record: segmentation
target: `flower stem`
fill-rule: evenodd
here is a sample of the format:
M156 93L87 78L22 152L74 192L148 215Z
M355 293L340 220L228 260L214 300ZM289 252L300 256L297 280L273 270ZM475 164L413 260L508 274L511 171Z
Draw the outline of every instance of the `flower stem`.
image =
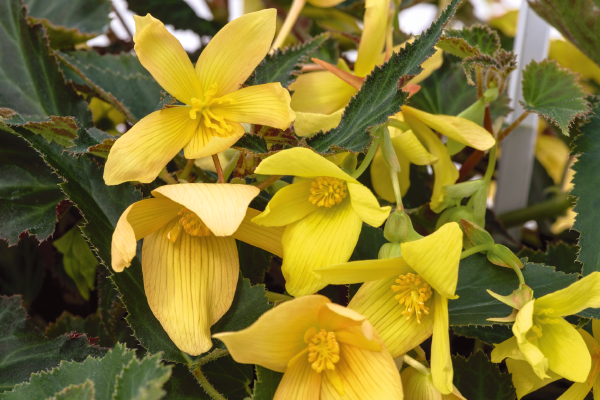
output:
M477 98L479 99L484 96L483 95L483 83L482 68L480 67L476 67L476 71L477 89Z
M287 15L283 25L280 30L275 40L272 45L271 52L281 47L285 40L295 23L307 0L294 0Z
M166 167L159 173L158 177L168 184L175 184L178 182L167 172Z
M364 171L366 170L373 158L379 145L381 137L381 133L379 131L377 135L374 139L364 159L358 168L351 176L356 179L361 176Z
M502 141L509 134L519 125L523 122L523 120L531 113L527 111L525 111L508 127L499 134L497 141L498 142Z
M485 175L484 174L483 181L484 179L488 184L492 177L494 172L497 159L497 148L498 144L494 145L490 151L489 155L489 159Z
M217 171L218 178L218 182L221 183L225 183L223 172L220 162L220 161L217 154L213 154L212 156L216 171Z
M418 361L409 356L405 354L403 357L404 362L415 369L420 373L423 375L428 376L426 375L431 375L431 373L430 369L426 367Z
M469 256L483 251L487 251L492 250L495 245L494 243L490 243L486 244L475 246L462 252L460 258L461 260Z
M189 176L194 166L195 160L196 159L188 159L186 165L179 176L177 177L181 180L189 181Z
M268 178L256 185L256 187L260 189L261 190L263 190L267 188L279 180L284 176L281 175L274 175Z
M210 383L202 372L199 366L198 366L193 370L193 374L196 378L202 387L210 397L214 400L226 400L226 398L219 393Z
M203 357L195 364L194 369L198 369L202 366L221 357L229 355L229 351L226 349L216 349L207 355Z

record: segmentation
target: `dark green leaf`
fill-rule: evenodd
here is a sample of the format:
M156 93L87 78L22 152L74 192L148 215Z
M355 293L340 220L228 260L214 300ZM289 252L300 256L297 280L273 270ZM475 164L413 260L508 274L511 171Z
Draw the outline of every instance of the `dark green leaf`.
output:
M583 276L588 275L595 271L600 271L600 250L597 245L600 241L600 231L598 227L600 223L600 204L596 188L600 185L600 147L600 102L595 107L589 123L580 128L582 133L577 139L574 153L578 154L578 160L573 167L576 173L573 179L574 187L570 194L579 198L573 211L584 217L576 219L573 228L581 233L579 241L580 252L577 260L583 264Z
M256 365L256 371L257 379L254 384L254 392L252 400L271 400L273 399L278 386L280 382L283 377L283 373L278 372Z
M12 389L15 385L28 379L31 374L39 371L56 367L62 360L82 362L88 355L95 357L102 356L106 353L106 349L90 346L85 335L72 337L65 334L53 339L44 338L43 334L30 324L27 318L26 311L22 306L20 296L14 296L10 297L0 296L0 392ZM28 397L32 399L37 397Z
M253 153L258 154L267 154L269 151L266 143L263 137L255 134L245 133L232 147L239 150L247 150Z
M104 267L100 267L97 286L98 292L98 316L104 328L110 337L115 341L117 336L117 327L123 305L119 297L120 295L113 281L109 278L109 274Z
M491 346L502 342L512 337L513 333L509 325L495 324L491 326L478 326L474 325L464 326L453 326L452 329L455 334L480 340Z
M161 355L157 354L152 356L148 355L141 360L134 358L129 364L125 365L122 371L116 378L115 392L112 399L117 400L156 400L161 399L166 392L161 388L171 375L171 366L166 366L161 364Z
M586 94L577 81L577 75L570 71L560 67L556 61L545 60L539 63L532 61L523 72L523 92L524 102L520 102L526 111L533 112L558 125L565 135L569 137L569 128L574 119L583 117L589 110L589 106L585 98Z
M229 400L242 400L248 397L251 393L249 386L253 381L253 370L252 365L236 363L230 356L226 356L206 364L202 367L202 371L210 383L214 386L216 390Z
M44 275L44 261L43 256L38 248L39 244L35 238L31 237L24 237L18 242L17 246L9 247L5 241L0 241L0 294L9 295L21 294L26 304L31 304L38 294L42 286Z
M197 380L186 366L179 364L174 364L171 377L162 388L167 392L163 400L211 400L210 396L206 393Z
M383 235L383 230L363 223L357 244L349 260L349 261L368 260L377 259L378 257L379 250L387 241Z
M437 47L452 54L462 58L469 57L480 53L492 56L500 49L500 39L497 33L488 26L479 24L476 24L469 27L466 27L460 30L452 29L448 29L438 43Z
M288 87L295 79L300 72L303 64L310 62L310 57L328 38L328 34L323 34L296 46L292 46L282 50L278 48L274 54L267 55L255 70L253 74L247 81L247 85L255 85L278 82L284 87Z
M456 387L465 399L512 400L515 398L515 390L513 386L510 374L502 374L497 365L491 362L487 357L483 351L479 350L467 359L460 356L453 356L454 377L453 382Z
M257 284L264 283L265 274L270 269L271 265L272 254L266 251L250 245L244 242L237 241L237 246L240 264L240 271L244 277L248 278L252 284Z
M93 382L88 379L84 383L77 385L71 385L65 388L59 392L53 397L49 400L95 400L95 391Z
M351 100L345 110L339 125L326 133L320 132L306 139L306 143L320 153L331 153L335 148L358 152L364 151L372 141L372 136L367 130L374 126L385 122L389 116L394 115L406 101L407 93L401 91L402 87L414 76L422 71L421 64L434 54L434 47L438 40L445 25L452 16L460 0L453 0L434 24L417 39L399 52L393 54L388 62L376 67L366 79L360 91Z
M539 263L555 267L557 271L560 271L569 274L575 273L580 275L583 266L581 262L577 261L577 257L579 250L577 246L565 244L564 242L550 243L546 252L537 251L527 248L522 249L518 254L518 258L527 257L529 262Z

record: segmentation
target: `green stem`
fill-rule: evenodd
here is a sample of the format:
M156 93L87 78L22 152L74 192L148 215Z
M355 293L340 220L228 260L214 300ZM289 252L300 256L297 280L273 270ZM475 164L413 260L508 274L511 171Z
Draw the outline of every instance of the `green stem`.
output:
M277 301L286 301L293 300L294 298L290 296L273 292L267 290L266 293L266 297L268 298L269 302L273 303Z
M274 42L273 43L271 51L273 51L281 47L294 25L304 6L307 0L294 0L287 15L283 25L280 30Z
M221 357L229 355L229 351L226 349L216 349L207 355L203 357L195 364L195 368L193 369L198 369L202 366Z
M495 169L497 158L497 143L490 151L488 164L485 175L484 174L483 180L487 183L489 183L493 175Z
M401 193L399 181L398 177L398 173L394 171L391 169L389 169L391 175L392 185L393 187L396 200L396 206L397 210L404 210Z
M517 126L521 124L526 117L531 113L526 111L525 111L508 127L504 130L498 135L497 142L501 141L513 131Z
M405 354L403 357L403 361L407 364L415 369L420 373L423 375L428 376L426 375L431 375L431 373L430 369L426 367L418 361L409 356Z
M195 160L196 159L189 159L186 164L186 165L179 176L178 177L179 179L187 181L189 180L189 176L194 166Z
M261 190L263 190L267 188L279 180L284 176L281 175L273 175L255 186Z
M373 158L379 145L381 137L379 131L377 135L374 139L364 159L358 168L351 176L356 179L362 175L369 165Z
M516 263L509 259L505 261L510 265L517 275L520 283L521 285L525 285L525 280L521 270L520 266L516 264Z
M232 173L236 166L240 156L240 152L237 152L234 156L229 162L226 166L223 172L225 182L227 182Z
M547 218L554 217L564 214L570 207L574 206L575 200L566 193L561 193L546 201L524 208L511 211L498 215L498 218L505 228L508 228L520 225L528 221L533 220L539 221Z
M210 397L214 400L226 400L226 398L219 393L210 383L202 372L199 366L193 370L193 374L196 378L202 387Z
M388 118L387 125L398 129L404 132L408 130L411 130L410 126L403 122L393 118L389 119Z
M495 245L494 243L489 243L487 244L486 244L475 246L462 252L460 258L461 260L467 257L480 252L492 250Z
M177 182L167 171L165 167L159 174L158 177L168 184L176 184Z

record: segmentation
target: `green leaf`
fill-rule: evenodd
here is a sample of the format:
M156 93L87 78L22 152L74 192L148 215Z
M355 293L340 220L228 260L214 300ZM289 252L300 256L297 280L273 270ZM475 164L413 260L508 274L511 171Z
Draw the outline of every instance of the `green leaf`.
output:
M128 350L122 344L117 344L114 349L109 350L104 357L100 358L87 357L83 362L70 362L62 361L59 367L51 370L33 374L28 382L15 386L11 392L5 392L3 398L7 400L28 398L33 399L45 398L55 395L71 385L78 385L84 383L89 379L93 382L97 399L119 399L154 400L162 397L162 386L169 378L171 371L171 366L160 364L160 354L152 355L147 355L141 360L136 359L134 350Z
M600 223L600 208L598 204L598 197L596 188L600 185L600 147L600 103L597 103L593 110L593 114L590 118L590 122L581 128L582 134L576 138L574 154L579 154L573 168L576 173L573 179L574 187L570 194L579 198L573 210L583 218L576 218L573 228L581 233L578 245L580 249L577 260L583 264L582 275L588 275L595 271L600 271L600 251L598 247L600 240L600 231L598 227Z
M282 87L287 87L294 82L296 77L301 71L302 66L310 61L310 57L328 38L329 34L322 34L307 41L295 46L288 47L282 50L278 49L272 54L267 55L258 66L246 83L249 85L256 85L277 82L281 83Z
M9 247L8 243L4 241L0 241L0 279L0 293L7 295L11 295L20 294L26 304L30 304L37 296L42 286L44 275L44 258L38 247L39 245L38 241L32 237L23 237L16 246Z
M500 89L505 86L508 76L516 67L516 57L514 53L501 49L493 56L483 53L479 53L464 59L462 64L469 84L472 85L476 85L474 78L473 80L474 73L478 67L481 68L486 75L490 72L494 72L496 76L495 78L498 84L501 85Z
M30 25L25 18L26 9L19 0L7 0L0 2L0 50L3 60L11 60L0 65L0 107L7 107L13 109L27 121L42 121L50 116L70 116L75 118L86 128L91 126L92 117L86 102L77 94L72 86L66 84L54 56L50 52L45 34L45 30L41 24Z
M106 354L106 349L90 346L85 335L76 335L72 337L65 334L53 339L48 339L30 323L25 310L22 306L20 296L14 296L10 297L0 296L0 392L12 389L15 385L28 379L32 373L58 366L61 360L74 361L82 361L89 355L97 357Z
M516 393L512 383L511 374L502 374L499 369L498 365L491 362L481 349L467 359L461 356L452 356L454 375L453 383L465 399L507 400L514 400Z
M101 268L98 275L97 291L98 301L98 308L97 312L100 320L105 330L112 339L116 342L117 332L117 327L122 316L122 310L124 307L120 299L120 295L114 283L109 277L106 270Z
M580 118L589 112L589 106L585 98L586 94L577 81L577 75L566 69L560 67L556 61L545 60L539 63L532 61L523 72L523 92L524 102L520 102L526 111L533 112L558 125L564 135L569 136L569 127L576 118Z
M238 251L240 266L240 271L243 276L248 278L252 284L257 284L264 283L265 274L270 269L271 265L272 254L266 251L250 245L244 242L236 241Z
M516 255L520 258L527 257L529 262L540 263L555 267L557 271L563 272L567 274L581 274L583 266L581 262L577 261L577 256L580 249L574 245L569 245L563 242L549 244L546 252L536 251L528 248L524 248Z
M534 0L529 3L533 10L561 33L566 39L577 47L598 65L600 65L600 55L598 51L600 47L600 8L597 1L591 0L575 0L571 1L549 0Z
M379 249L387 242L383 235L383 230L363 223L357 244L349 260L349 261L370 260L378 258Z
M53 233L57 216L56 207L65 197L58 186L60 179L56 177L35 151L28 146L24 141L15 134L0 130L0 180L0 238L6 240L11 244L15 244L20 234L26 231L31 235L35 235L40 241L45 240Z
M77 87L83 90L93 91L115 99L123 106L119 109L127 116L128 114L139 120L156 110L157 105L161 100L161 87L143 67L136 56L124 53L117 55L108 54L102 55L94 51L76 51L78 52L59 53L66 79L73 81Z
M494 324L486 318L500 318L511 314L511 308L495 299L485 291L489 290L502 295L508 295L519 286L518 278L512 269L497 266L489 262L484 254L476 254L463 259L460 263L457 291L459 299L448 301L450 322L451 325L483 325L488 326ZM554 268L538 264L529 263L524 265L522 272L526 282L533 290L536 298L566 287L578 280L576 274L565 274L561 272L555 272ZM585 315L588 310L579 314Z
M208 363L202 367L202 371L210 383L214 386L217 391L223 395L226 399L233 400L237 399L242 400L248 397L251 392L249 386L253 381L253 370L252 365L236 363L231 356L227 356Z
M246 133L231 147L240 150L247 150L257 155L265 155L269 153L266 142L262 136L256 134Z
M94 285L96 274L96 268L99 263L90 249L88 244L81 235L81 231L78 227L74 227L57 240L53 241L53 245L63 256L63 264L66 272L74 281L81 295L87 300L89 299L89 291L94 289Z
M398 112L407 99L407 93L401 91L402 87L414 76L422 71L421 64L434 54L434 47L440 36L445 25L452 16L460 0L453 0L435 23L417 39L399 52L393 54L389 60L381 66L377 66L366 79L360 91L350 101L345 110L339 125L326 133L322 131L303 141L320 153L330 153L336 149L342 149L355 152L363 152L371 143L372 137L368 129L374 126L386 122L387 118Z
M59 392L53 397L49 400L95 400L95 391L93 382L88 379L84 383L77 385L70 385Z
M466 27L460 30L452 29L446 30L444 36L440 38L437 47L454 55L463 58L470 57L477 54L486 54L492 56L500 49L500 39L496 31L485 25L475 24L469 27Z
M199 17L191 7L183 0L129 0L127 3L130 10L139 15L145 15L149 12L154 17L160 20L166 25L171 24L177 29L187 30L188 28L201 36L213 36L223 25L216 21L218 18L214 21L209 21Z
M510 326L497 323L491 326L478 326L474 325L462 326L453 326L452 329L455 334L480 340L491 346L502 342L514 336Z
M162 388L167 392L163 400L196 400L200 399L205 400L211 400L210 396L206 393L192 373L187 367L180 364L174 364L173 367L171 377Z
M257 378L254 385L254 391L252 400L272 400L276 392L278 385L283 377L283 373L277 372L263 367L259 365L256 365L256 372Z

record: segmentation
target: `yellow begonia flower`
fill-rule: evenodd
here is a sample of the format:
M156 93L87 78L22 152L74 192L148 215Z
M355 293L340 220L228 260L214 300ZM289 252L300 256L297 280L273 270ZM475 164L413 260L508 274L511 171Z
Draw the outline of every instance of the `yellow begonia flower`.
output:
M400 244L401 258L358 261L318 268L312 272L323 282L334 284L364 283L349 303L348 307L367 317L381 336L388 349L395 359L420 344L433 334L431 355L433 380L436 388L443 394L453 393L453 371L450 353L449 338L448 299L455 299L463 234L458 224L453 222L444 225L433 234L418 240Z
M514 359L528 362L537 376L541 379L546 379L551 377L550 371L574 382L585 382L591 369L591 358L585 342L575 328L564 319L565 316L576 314L584 309L600 307L600 272L594 272L566 288L530 301L518 311L512 330L515 336L497 345L491 354L493 362L498 363L508 357Z
M192 355L198 355L211 349L210 327L219 320L231 306L239 274L239 262L235 238L282 256L281 229L259 227L249 220L260 212L247 207L251 200L259 194L259 189L246 185L193 183L158 187L152 193L155 198L141 200L128 207L119 219L112 240L112 269L120 273L129 265L136 253L136 242L143 238L142 263L145 293L151 309L173 342L182 350Z
M310 150L305 148L294 148L282 151L262 161L255 172L264 175L292 175L304 179L280 189L268 204L263 213L252 219L254 223L265 226L285 226L282 241L284 257L282 267L288 293L295 297L313 294L327 285L316 279L311 272L314 268L345 262L349 259L357 243L363 222L375 227L381 226L389 214L391 207L381 207L372 192L334 164Z
M378 399L403 400L401 380L396 365L377 333L365 317L354 311L333 303L323 295L312 295L285 302L264 314L251 326L241 331L221 333L212 336L224 342L234 360L238 363L257 364L269 369L284 373L273 400L321 400L346 399L351 400Z
M109 154L104 173L105 184L113 185L128 181L151 182L173 157L183 148L185 157L189 159L199 158L221 152L235 143L245 133L241 123L267 125L285 130L296 117L291 109L289 92L278 83L272 83L239 89L267 53L275 32L276 10L269 9L245 15L230 22L216 34L202 52L194 69L189 57L175 37L167 31L163 23L149 15L142 17L136 16L135 50L141 63L167 92L185 105L166 108L146 116L129 131L116 141Z
M453 391L449 394L443 394L438 390L434 386L431 374L422 374L413 367L409 367L402 371L401 376L403 386L405 394L407 400L426 400L466 400L457 389L453 385Z

